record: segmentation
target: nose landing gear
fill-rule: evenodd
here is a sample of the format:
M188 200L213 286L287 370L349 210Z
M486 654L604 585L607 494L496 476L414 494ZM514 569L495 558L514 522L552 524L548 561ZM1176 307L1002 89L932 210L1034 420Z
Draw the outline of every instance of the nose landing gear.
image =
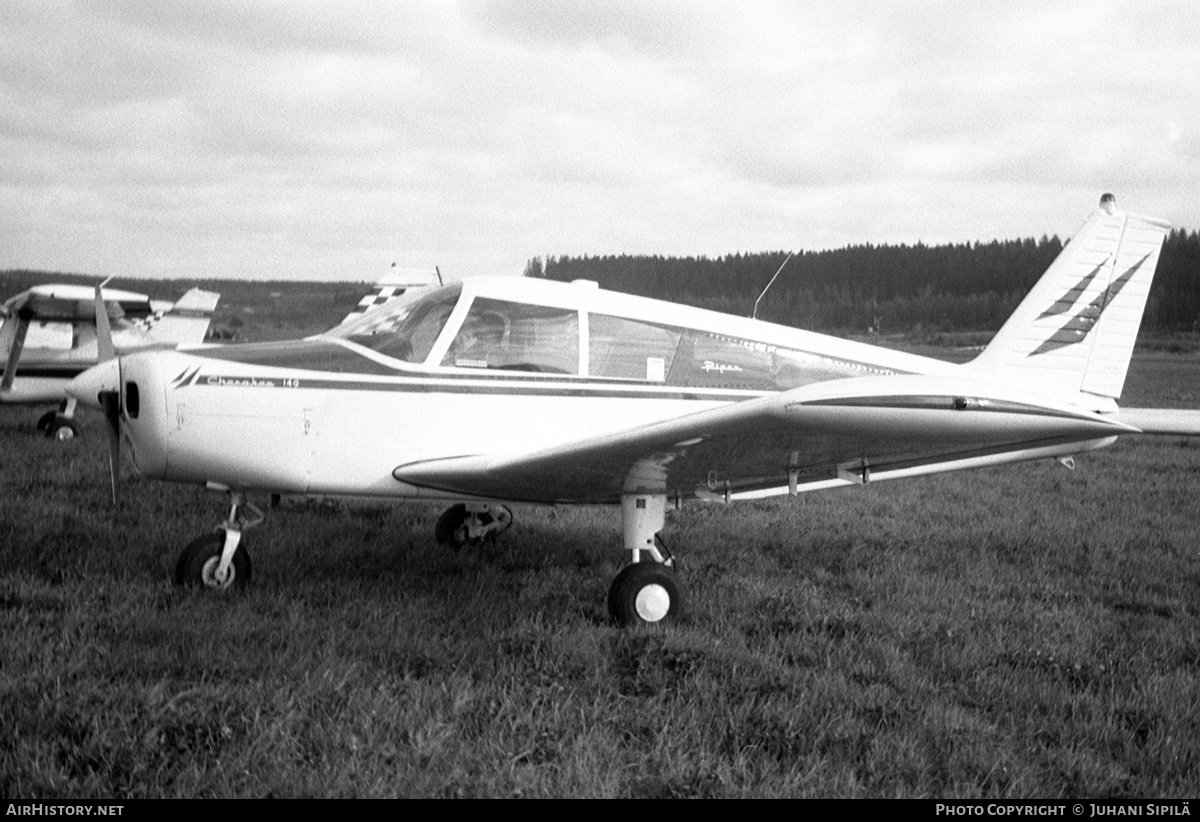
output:
M79 426L74 420L74 415L77 404L76 399L68 398L61 403L58 410L44 413L37 422L37 429L48 438L62 442L77 438L80 434Z
M176 563L175 574L175 585L218 591L226 591L236 587L244 587L251 582L252 566L243 536L244 531L261 523L266 518L261 510L247 501L241 492L231 492L231 506L229 518L213 532L202 536L191 542L181 553ZM249 517L243 509L249 509Z

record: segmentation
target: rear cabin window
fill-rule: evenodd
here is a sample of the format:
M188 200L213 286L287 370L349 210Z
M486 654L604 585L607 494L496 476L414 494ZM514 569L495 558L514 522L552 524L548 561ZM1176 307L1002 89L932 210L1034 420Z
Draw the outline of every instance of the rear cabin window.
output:
M869 373L889 373L887 369L873 369L847 361L778 347L772 344L702 332L686 332L683 337L675 363L669 374L670 384L703 387L769 391L786 390L821 381L863 376Z
M715 334L698 332L685 335L670 379L671 383L702 387L759 390L776 390L777 386L772 370L772 346Z
M579 374L579 316L575 310L525 304L479 297L474 300L467 315L441 363L445 366L561 374Z
M681 336L681 332L647 323L599 314L588 314L589 349L588 370L589 376L644 380L654 382L665 382L673 364Z

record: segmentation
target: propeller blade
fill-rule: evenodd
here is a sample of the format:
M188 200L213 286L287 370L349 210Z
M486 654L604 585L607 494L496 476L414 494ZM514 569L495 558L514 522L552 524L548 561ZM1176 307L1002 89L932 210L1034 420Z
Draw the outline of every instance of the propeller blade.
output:
M5 361L3 374L0 378L0 391L6 391L11 388L23 347L30 321L30 316L28 312L22 310L17 312L16 316L8 316L4 322L3 329L0 333L0 342L8 348Z
M99 283L95 289L95 306L98 353L98 361L103 362L116 356L112 338L111 326L102 294L102 287L104 283Z
M120 459L121 455L120 440L120 394L116 391L101 391L97 396L103 408L104 414L109 426L109 457L110 479L113 505L117 503L120 474Z

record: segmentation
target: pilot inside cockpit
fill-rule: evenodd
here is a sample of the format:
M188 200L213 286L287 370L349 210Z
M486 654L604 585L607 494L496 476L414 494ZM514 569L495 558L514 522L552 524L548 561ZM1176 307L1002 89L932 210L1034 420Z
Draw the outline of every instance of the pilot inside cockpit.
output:
M496 357L504 348L507 325L506 319L495 311L485 311L478 313L472 312L467 318L449 348L445 363L460 367L488 368L497 366Z

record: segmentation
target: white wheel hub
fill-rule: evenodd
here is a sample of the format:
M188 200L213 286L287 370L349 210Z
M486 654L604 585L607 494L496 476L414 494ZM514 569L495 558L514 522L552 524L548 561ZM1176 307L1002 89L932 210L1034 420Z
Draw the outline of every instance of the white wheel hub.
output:
M669 592L660 584L651 584L643 587L639 590L635 598L635 609L638 616L643 620L651 623L660 621L666 617L669 611L671 603Z
M217 574L218 569L220 565L220 556L214 556L204 563L201 574L202 582L206 587L220 589L226 589L233 583L236 573L232 564L229 565L224 579L220 579Z

